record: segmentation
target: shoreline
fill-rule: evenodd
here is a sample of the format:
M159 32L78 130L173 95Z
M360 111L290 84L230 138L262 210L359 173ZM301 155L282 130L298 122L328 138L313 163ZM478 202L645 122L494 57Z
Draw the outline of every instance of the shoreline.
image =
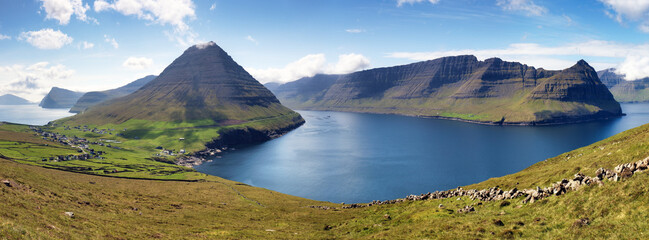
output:
M334 110L330 110L315 108L296 108L293 110L308 111L324 111L337 112L360 113L388 115L395 115L422 118L458 121L462 122L494 126L549 126L580 123L607 120L622 117L628 115L625 113L620 113L619 115L611 114L602 115L600 114L594 114L586 116L572 117L562 117L549 120L538 121L518 122L494 121L486 121L465 119L456 117L447 117L435 115L422 115L410 114L390 113L386 113L366 111L356 111Z
M305 123L304 119L300 117L299 119L294 119L295 121L287 126L278 129L268 130L259 130L251 127L226 129L219 131L219 138L211 140L211 142L205 143L206 148L202 150L188 154L187 156L180 157L176 159L175 164L186 167L191 168L198 166L206 162L211 161L210 157L217 156L216 154L222 153L229 150L233 150L235 147L252 144L265 142L282 136L299 127Z

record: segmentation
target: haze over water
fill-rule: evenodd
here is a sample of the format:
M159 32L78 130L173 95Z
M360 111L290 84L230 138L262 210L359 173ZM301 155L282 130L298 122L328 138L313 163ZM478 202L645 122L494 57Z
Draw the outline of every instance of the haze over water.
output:
M352 203L401 198L409 195L449 189L517 172L535 163L571 150L588 145L628 129L649 123L649 104L645 103L621 104L627 116L611 120L567 125L531 127L511 126L489 126L452 121L409 117L402 116L335 112L299 111L306 121L305 125L275 140L225 153L221 158L196 167L198 171L289 194L317 200Z
M44 125L53 120L54 120L74 115L73 113L68 113L69 109L50 109L42 108L35 104L31 105L0 105L0 121L24 124L37 125Z

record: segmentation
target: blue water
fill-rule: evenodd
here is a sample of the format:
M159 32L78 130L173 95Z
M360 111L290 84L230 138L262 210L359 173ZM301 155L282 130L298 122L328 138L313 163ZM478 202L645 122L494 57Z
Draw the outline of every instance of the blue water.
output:
M74 115L74 114L68 112L70 109L46 109L42 108L35 104L31 105L0 105L0 121L24 124L35 125L45 125L50 121Z
M400 198L409 195L454 188L517 172L535 163L571 150L588 145L628 129L649 123L649 103L622 104L626 116L611 120L567 125L530 127L514 126L489 126L445 120L428 119L391 115L310 111L299 111L306 121L305 125L275 140L225 153L221 158L196 167L198 171L292 195L318 200L349 203Z

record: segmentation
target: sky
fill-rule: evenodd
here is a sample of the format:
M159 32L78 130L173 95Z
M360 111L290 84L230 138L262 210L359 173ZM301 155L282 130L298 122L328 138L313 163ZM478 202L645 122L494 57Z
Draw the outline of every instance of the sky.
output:
M597 70L613 67L629 81L649 76L649 0L346 0L311 1L297 0L0 0L0 95L10 93L37 102L54 86L80 91L94 91L115 88L150 74L157 75L187 48L198 43L214 41L260 82L287 82L319 73L342 74L365 69L405 64L447 56L474 54L481 60L496 57L509 61L517 61L534 67L556 70L567 68L583 58Z

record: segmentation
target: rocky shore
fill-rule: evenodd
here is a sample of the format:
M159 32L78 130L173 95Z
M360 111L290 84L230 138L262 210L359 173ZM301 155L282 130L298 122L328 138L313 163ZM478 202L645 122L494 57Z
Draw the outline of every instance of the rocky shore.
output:
M268 130L260 130L252 127L240 128L222 129L219 133L219 138L205 144L206 149L183 156L176 159L176 164L182 166L191 168L200 165L205 162L209 161L208 159L217 155L218 154L238 146L259 143L274 139L284 135L292 130L297 128L306 122L301 117L293 119L293 123L281 128Z
M466 190L459 187L456 189L444 191L439 191L418 195L410 195L405 198L382 201L375 201L365 204L356 203L352 204L343 204L342 209L347 209L369 207L379 205L392 204L409 201L421 201L425 200L467 197L473 200L478 200L477 205L481 205L483 201L495 201L522 198L522 204L531 203L552 196L559 196L572 191L576 191L585 186L602 186L605 180L615 182L632 176L636 173L643 172L649 168L649 157L644 159L634 162L618 165L612 170L601 168L597 169L593 177L578 173L571 179L563 179L545 188L537 187L533 189L524 189L520 190L516 188L505 190L495 187L487 189L478 190L474 189ZM470 205L458 210L459 213L465 213L475 211L474 206ZM333 209L338 209L337 207L319 206L308 206L308 207L326 210Z

